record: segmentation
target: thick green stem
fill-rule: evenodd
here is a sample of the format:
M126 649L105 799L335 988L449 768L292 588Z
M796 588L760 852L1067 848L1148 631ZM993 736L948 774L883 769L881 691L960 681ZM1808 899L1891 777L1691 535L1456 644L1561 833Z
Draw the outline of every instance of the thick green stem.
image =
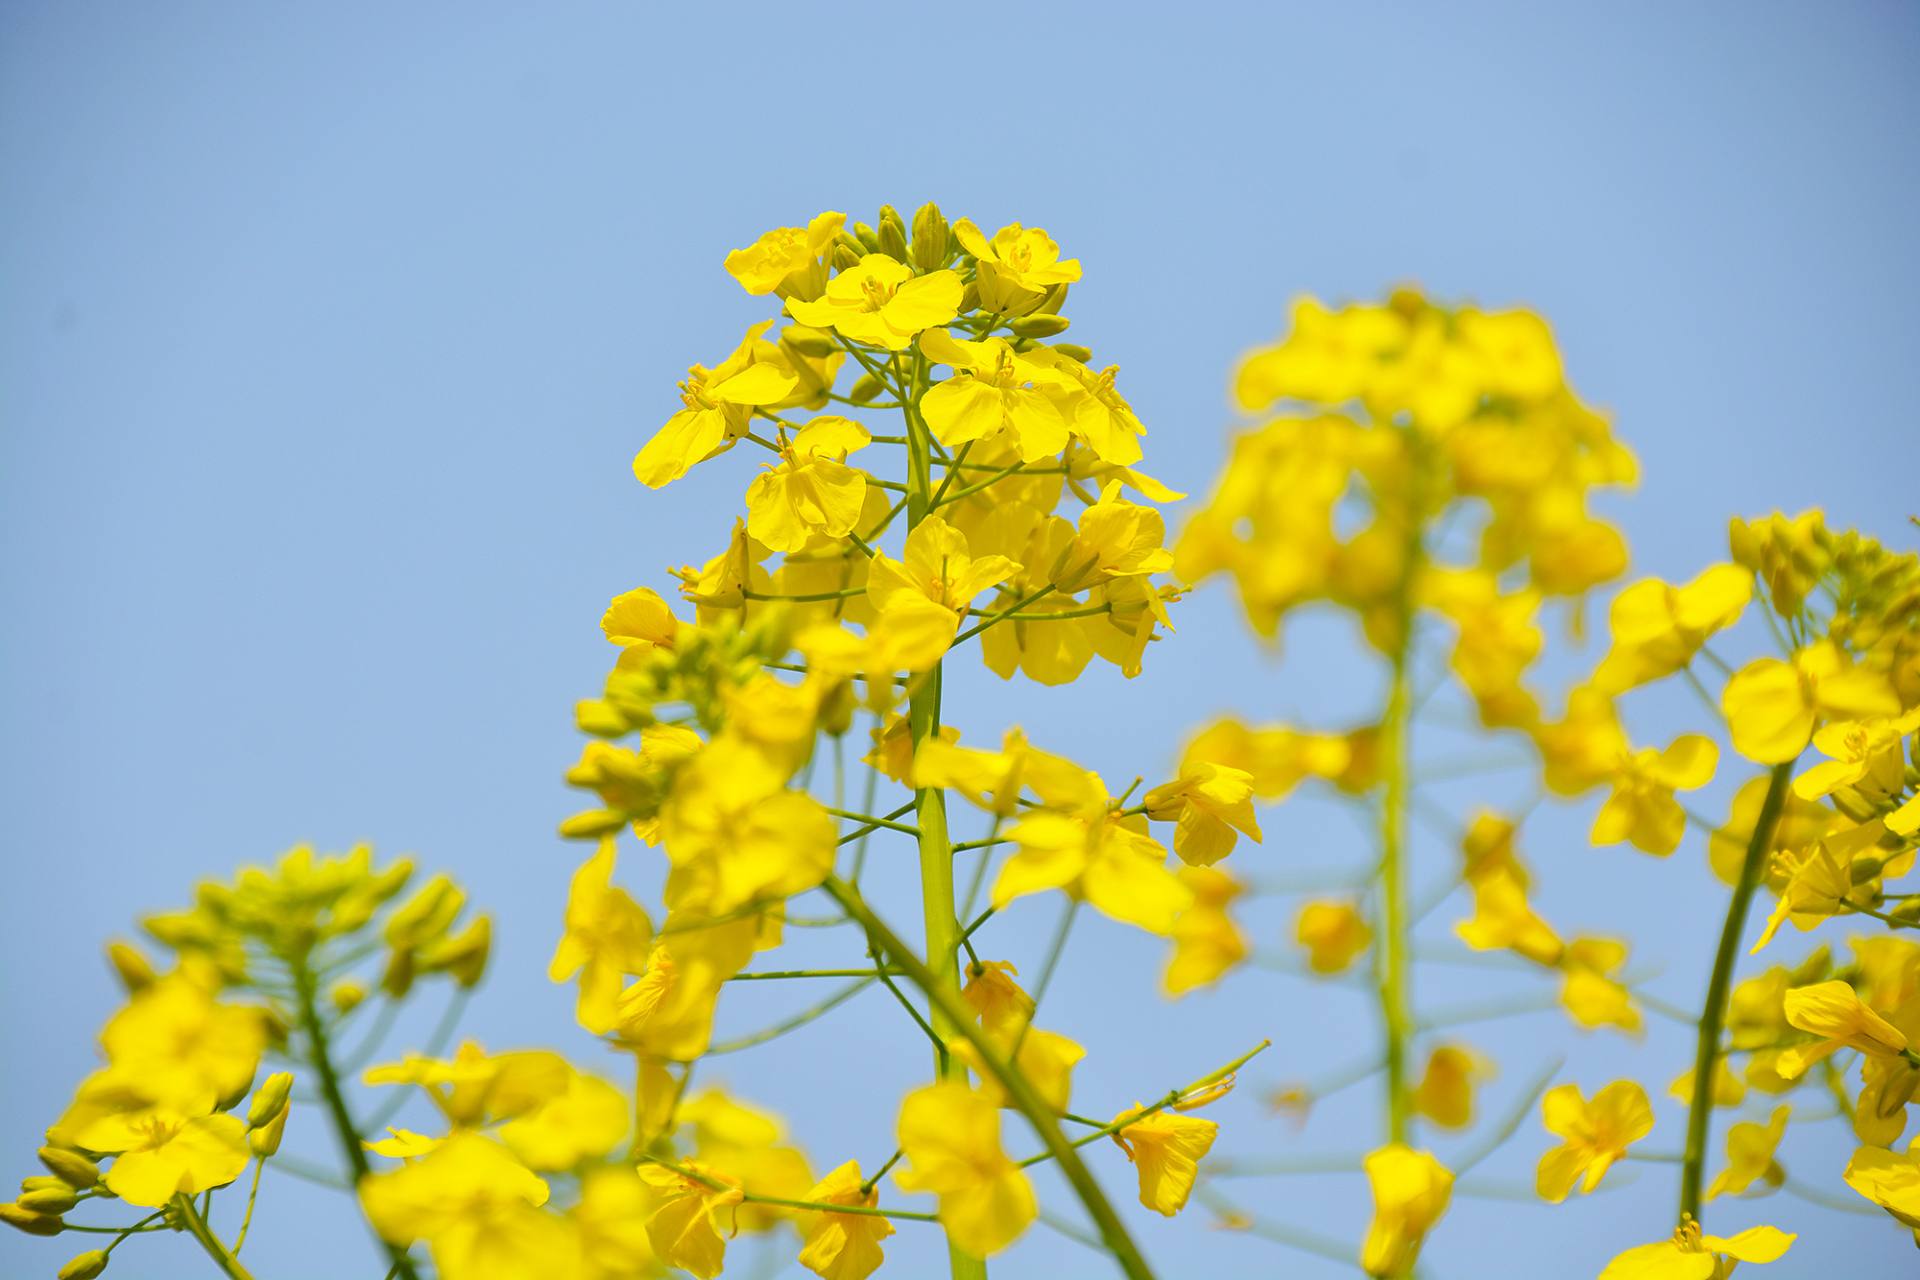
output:
M1028 1122L1081 1201L1107 1248L1128 1280L1152 1280L1153 1275L1114 1208L1062 1130L1050 1106L977 1024L968 1018L956 989L942 982L914 950L877 917L858 892L834 876L822 886L863 927L875 948L888 960L906 971L908 978L925 993L937 1015L971 1045L985 1075L991 1075Z
M958 954L961 936L954 905L953 856L944 789L932 787L916 791L916 820L932 1033L943 1045L960 1032L964 1016L956 1019L960 993ZM928 372L924 359L916 355L905 401L908 464L907 515L909 532L933 511L930 431L917 410ZM909 699L909 728L914 750L940 734L942 668L937 664L915 686ZM952 1280L985 1280L986 1264L957 1248L949 1237L949 1263ZM935 1050L935 1068L939 1078L966 1080L967 1067L940 1047Z
M252 1280L251 1274L216 1236L200 1213L191 1197L183 1193L175 1196L173 1205L188 1233L193 1237L229 1280Z
M1408 1043L1413 1034L1409 987L1410 922L1406 838L1409 779L1407 765L1408 647L1404 640L1395 654L1380 742L1384 788L1381 809L1380 915L1381 929L1377 962L1381 1011L1384 1030L1389 1141L1407 1141L1410 1113L1407 1068Z
M1760 882L1772 850L1772 844L1792 770L1792 761L1774 767L1761 809L1755 823L1721 931L1714 964L1699 1022L1685 1149L1683 1153L1679 1211L1682 1219L1699 1219L1705 1159L1713 1104L1713 1086L1722 1054L1721 1040L1732 977L1752 898Z
M352 1174L355 1190L371 1171L360 1133L347 1106L329 1046L324 1024L319 1012L315 978L304 955L290 960L290 966L295 982L298 1021L307 1041L309 1063L315 1074L322 1101L328 1113L338 1144ZM406 1248L382 1240L381 1244L392 1264L392 1273L396 1280L418 1280Z

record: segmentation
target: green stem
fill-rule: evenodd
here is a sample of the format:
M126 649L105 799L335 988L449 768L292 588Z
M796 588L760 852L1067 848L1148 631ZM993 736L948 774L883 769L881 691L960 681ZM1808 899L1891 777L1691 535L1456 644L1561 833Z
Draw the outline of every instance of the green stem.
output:
M1380 735L1384 788L1380 814L1380 935L1376 964L1384 1038L1389 1142L1407 1142L1411 1111L1407 1074L1408 1046L1414 1032L1410 1008L1410 939L1409 879L1406 850L1407 816L1411 783L1408 767L1409 642L1411 617L1403 618L1402 637L1394 653L1387 702Z
M253 1176L251 1181L242 1223L232 1250L236 1256L241 1252L249 1232L261 1181L267 1157L260 1157L255 1160Z
M329 1115L338 1144L351 1172L355 1190L371 1171L360 1133L348 1109L329 1047L324 1024L319 1014L315 981L304 954L288 960L295 982L298 1021L307 1039L309 1063L316 1077L322 1101ZM382 1244L392 1263L394 1275L403 1280L418 1280L406 1248L383 1240Z
M1706 1150L1711 1120L1713 1087L1721 1054L1721 1036L1735 962L1752 899L1771 853L1773 837L1792 772L1792 761L1775 765L1746 851L1739 878L1730 899L1699 1024L1681 1182L1679 1210L1681 1218L1699 1220Z
M252 1280L251 1274L214 1234L189 1195L182 1193L174 1197L173 1204L181 1219L187 1232L193 1237L229 1280Z
M967 1015L954 985L942 982L933 970L873 912L859 893L834 876L822 885L864 929L878 950L899 967L923 990L941 1018L971 1044L984 1072L997 1081L1015 1108L1026 1118L1093 1220L1106 1246L1129 1280L1152 1280L1153 1275L1115 1209L1062 1131L1048 1103ZM985 1274L982 1263L974 1275Z

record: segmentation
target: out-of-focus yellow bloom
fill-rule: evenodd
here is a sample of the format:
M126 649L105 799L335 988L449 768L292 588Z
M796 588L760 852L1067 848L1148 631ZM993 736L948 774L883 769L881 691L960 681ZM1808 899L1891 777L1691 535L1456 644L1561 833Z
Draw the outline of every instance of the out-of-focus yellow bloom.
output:
M954 376L927 389L920 408L935 439L951 450L969 442L990 440L1005 432L1022 462L1035 463L1060 453L1067 445L1078 402L1087 397L1076 381L1051 364L1015 352L1003 339L991 337L978 341L956 341L945 329L931 329L920 337L920 349L929 361L952 368Z
M1787 990L1784 999L1785 1018L1791 1026L1822 1038L1819 1043L1806 1047L1789 1049L1780 1054L1779 1073L1789 1079L1798 1077L1809 1067L1842 1048L1853 1048L1870 1057L1899 1057L1908 1050L1907 1036L1861 1000L1851 985L1840 979Z
M1371 943L1372 932L1365 919L1353 904L1340 901L1317 901L1304 904L1296 915L1295 932L1297 942L1308 951L1308 965L1315 973L1327 975L1344 972Z
M779 227L762 234L752 245L729 252L723 265L749 294L759 296L771 293L806 298L817 297L826 284L825 258L845 224L845 214L829 211L812 218L806 228Z
M1455 934L1473 950L1509 950L1543 965L1556 965L1565 949L1557 933L1533 911L1527 899L1524 874L1517 866L1506 868L1491 865L1471 883L1474 902L1474 916L1455 925Z
M672 794L660 812L660 835L671 865L664 896L670 908L720 915L755 902L792 896L817 886L831 870L837 840L832 818L813 797L785 787L784 771L761 752L722 737L678 771Z
M117 1070L137 1079L156 1097L187 1098L202 1092L219 1101L236 1101L250 1085L268 1036L262 1010L220 1002L184 974L175 972L137 993L103 1027L99 1040L109 1062Z
M1689 733L1676 738L1663 752L1646 747L1622 759L1613 780L1613 792L1597 813L1590 840L1598 847L1628 841L1645 852L1667 857L1679 844L1686 826L1686 813L1674 796L1676 790L1697 790L1711 781L1717 762L1717 748L1710 738Z
M1717 1058L1710 1100L1712 1107L1737 1107L1746 1098L1748 1086L1735 1072L1725 1055ZM1683 1103L1690 1103L1696 1073L1690 1068L1674 1079L1667 1092L1669 1096ZM1740 1047L1737 1037L1734 1047Z
M1564 975L1561 994L1562 1004L1577 1024L1591 1028L1613 1026L1636 1036L1642 1029L1643 1019L1624 984L1617 977L1627 958L1627 946L1617 940L1598 938L1577 938L1567 945L1558 962Z
M1687 1218L1670 1239L1635 1247L1616 1256L1602 1272L1599 1280L1723 1280L1737 1263L1766 1264L1784 1255L1797 1236L1770 1226L1757 1226L1726 1238L1702 1234L1696 1222Z
M1758 574L1767 586L1775 611L1785 618L1799 614L1806 597L1832 560L1823 513L1816 508L1789 518L1778 512L1768 517L1746 522L1736 517L1729 521L1729 553L1735 562Z
M828 1280L863 1280L879 1267L885 1258L879 1242L895 1232L890 1220L880 1216L819 1212L805 1214L799 1221L805 1245L798 1258L801 1265ZM873 1208L877 1203L877 1189L863 1189L859 1163L849 1160L832 1171L802 1197L810 1202Z
M1832 641L1820 640L1800 651L1791 662L1761 657L1738 670L1727 682L1721 701L1735 749L1748 758L1765 765L1792 761L1806 747L1822 718L1867 719L1899 715L1900 703L1884 674L1855 666Z
M1429 1055L1421 1079L1412 1092L1412 1103L1415 1110L1442 1128L1457 1130L1469 1127L1473 1121L1475 1092L1479 1083L1495 1075L1494 1063L1464 1045L1444 1044L1433 1048Z
M1542 1099L1542 1118L1547 1131L1563 1139L1563 1145L1547 1152L1539 1162L1536 1178L1536 1194L1552 1204L1562 1202L1578 1182L1583 1195L1594 1191L1614 1162L1623 1157L1629 1145L1650 1133L1655 1119L1644 1088L1632 1081L1616 1081L1599 1090L1589 1102L1576 1084L1566 1084L1550 1090Z
M655 1260L646 1225L654 1207L652 1193L634 1168L624 1165L604 1165L591 1168L582 1175L579 1200L567 1213L577 1233L584 1280L631 1280L633 1276L653 1274Z
M576 871L571 883L563 933L548 968L549 980L561 983L579 974L576 1019L589 1031L600 1035L611 1029L617 1019L616 1001L625 976L644 972L652 939L652 924L645 911L626 891L611 882L616 860L616 841L610 836L603 838L596 853Z
M1742 1194L1758 1180L1777 1187L1785 1177L1775 1159L1775 1153L1784 1134L1791 1107L1783 1104L1774 1109L1767 1124L1740 1122L1731 1126L1726 1137L1728 1164L1715 1178L1706 1191L1706 1198L1710 1200L1724 1194Z
M771 321L753 325L736 350L712 370L695 364L680 387L684 408L672 416L637 454L632 465L636 478L650 488L659 488L685 474L692 466L730 448L746 432L755 408L779 404L799 383L784 357L762 337Z
M439 1145L441 1140L414 1131L388 1126L386 1131L389 1136L382 1139L364 1141L363 1146L369 1151L395 1159L412 1159L426 1154Z
M833 277L818 300L788 299L787 309L799 323L820 329L833 329L845 339L891 351L905 350L919 332L948 323L958 312L964 287L957 273L941 269L916 277L910 267L884 254L871 253Z
M953 1080L924 1087L906 1096L898 1121L898 1141L907 1166L894 1175L902 1190L931 1192L939 1196L939 1215L952 1243L968 1254L984 1259L1001 1250L1021 1235L1037 1214L1037 1203L1028 1177L1006 1156L1001 1145L999 1109L993 1100Z
M177 1194L193 1195L234 1182L250 1160L246 1125L239 1117L222 1113L192 1116L151 1112L128 1117L119 1136L105 1135L103 1124L91 1127L90 1136L108 1140L92 1149L118 1153L104 1180L108 1189L127 1203L150 1208L164 1205Z
M560 1217L543 1211L548 1197L548 1184L516 1161L499 1143L476 1133L460 1131L421 1157L389 1172L368 1176L359 1185L360 1206L381 1238L402 1247L424 1240L431 1250L437 1272L449 1280L483 1280L510 1275L569 1274L578 1262L578 1238Z
M628 1134L632 1106L622 1091L596 1075L574 1070L561 1093L504 1125L498 1135L515 1155L530 1168L543 1171L570 1171L586 1160L604 1157L613 1151Z
M676 1115L679 1121L692 1127L695 1143L694 1158L704 1165L726 1170L729 1179L751 1193L789 1199L800 1198L815 1179L810 1163L799 1149L786 1143L786 1129L778 1117L743 1103L720 1090L712 1088L681 1104ZM746 1202L736 1208L734 1222L739 1231L767 1231L794 1214L789 1208Z
M952 234L975 260L982 307L1004 315L1022 315L1034 309L1051 287L1080 280L1082 267L1077 259L1060 259L1058 244L1043 230L1014 223L1001 227L989 241L971 220L963 218L953 223Z
M1192 894L1192 904L1175 918L1171 938L1173 947L1161 979L1162 992L1172 998L1213 984L1245 960L1252 950L1248 939L1229 914L1228 906L1245 891L1231 875L1212 867L1184 867L1179 870L1179 878Z
M1657 579L1647 579L1626 588L1613 600L1609 616L1613 647L1594 674L1595 686L1614 694L1662 678L1688 665L1709 636L1736 623L1752 596L1752 572L1733 564L1712 565L1684 586L1676 587Z
M1339 404L1362 396L1385 356L1406 342L1407 326L1404 315L1386 306L1352 306L1333 313L1315 299L1302 297L1292 304L1290 336L1281 345L1257 351L1242 362L1235 376L1235 396L1241 408L1255 413L1283 399Z
M1851 1157L1843 1175L1847 1185L1868 1200L1882 1208L1903 1225L1913 1230L1916 1244L1920 1244L1920 1138L1903 1154L1871 1146L1860 1147Z
M1279 800L1291 792L1304 778L1314 777L1330 781L1341 780L1353 764L1356 754L1352 740L1339 735L1304 733L1281 726L1254 729L1231 719L1213 723L1190 742L1182 756L1182 768L1194 761L1213 762L1249 773L1255 795L1264 800Z
M1018 898L1057 888L1082 899L1111 917L1162 936L1169 935L1180 912L1191 903L1191 892L1165 865L1166 851L1148 832L1144 816L1124 817L1108 807L1103 786L1096 801L1068 813L1036 810L1021 818L1007 833L1019 848L998 873L992 892L992 903L999 909Z
M1140 1201L1144 1206L1168 1217L1175 1215L1186 1205L1197 1175L1199 1161L1208 1153L1220 1128L1216 1122L1162 1110L1129 1123L1112 1134L1114 1141L1125 1151L1137 1170ZM1116 1122L1132 1112L1122 1112L1114 1118Z
M1369 1154L1363 1163L1373 1193L1374 1213L1360 1253L1361 1267L1372 1277L1393 1277L1408 1274L1416 1263L1424 1239L1448 1208L1454 1177L1430 1152L1415 1150L1401 1144L1391 1144Z
M1184 762L1178 779L1149 791L1143 799L1148 817L1156 821L1175 821L1174 852L1190 866L1211 866L1232 851L1240 831L1258 843L1262 838L1252 803L1252 777L1243 770L1202 761Z
M1015 981L1016 968L1008 961L970 964L963 996L980 1019L983 1029L1003 1056L1012 1059L1039 1095L1058 1111L1069 1107L1072 1070L1085 1055L1085 1048L1068 1037L1029 1025L1035 1008L1034 1001ZM950 1045L950 1050L976 1068L982 1080L981 1092L1006 1104L998 1085L985 1071L972 1044L962 1042Z
M475 1127L524 1115L566 1092L574 1073L570 1065L556 1053L540 1050L513 1051L489 1055L476 1042L462 1042L451 1061L411 1055L399 1062L372 1066L362 1076L369 1086L414 1085L422 1088L454 1126Z
M1726 821L1711 834L1708 850L1709 864L1718 878L1729 885L1737 882L1768 788L1768 777L1761 775L1747 780L1734 795ZM1845 824L1845 818L1827 805L1806 801L1789 791L1781 808L1771 844L1776 849L1801 849ZM1778 889L1782 875L1770 870L1767 883Z
M648 1238L658 1259L667 1266L681 1269L702 1280L712 1280L723 1270L726 1241L734 1234L734 1216L742 1200L742 1190L717 1171L692 1162L684 1162L680 1170L648 1163L640 1165L638 1173L657 1204L647 1224Z
M626 1046L643 1056L688 1062L704 1053L710 1041L715 1007L722 986L752 956L761 926L751 917L714 924L712 915L702 909L683 917L669 916L642 975L620 993L616 1034Z
M1620 759L1628 752L1628 743L1610 698L1590 685L1576 688L1568 694L1565 716L1558 722L1544 722L1535 728L1534 739L1543 759L1543 780L1551 792L1563 796L1576 796L1614 777Z
M859 523L867 493L867 475L845 463L847 456L871 443L866 428L843 416L821 416L810 421L783 447L779 462L757 476L746 491L749 534L775 552L800 552L815 535L843 538Z

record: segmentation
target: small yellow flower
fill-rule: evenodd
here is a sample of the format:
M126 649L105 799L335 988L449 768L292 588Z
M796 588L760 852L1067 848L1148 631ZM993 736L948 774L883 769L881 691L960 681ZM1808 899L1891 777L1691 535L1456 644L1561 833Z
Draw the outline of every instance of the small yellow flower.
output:
M548 967L549 980L561 983L579 974L576 1018L587 1031L602 1035L615 1024L618 993L627 975L645 971L652 938L652 924L644 909L623 889L611 882L616 860L616 841L610 835L602 840L596 853L574 873L566 908L564 931Z
M1736 672L1727 682L1721 701L1736 751L1761 764L1777 764L1795 759L1807 745L1822 718L1861 719L1893 717L1901 712L1900 702L1884 675L1854 666L1832 641L1821 640L1800 651L1791 662L1768 658L1757 659Z
M1731 1274L1732 1267L1743 1261L1757 1265L1772 1262L1785 1254L1797 1236L1770 1226L1758 1226L1726 1238L1702 1234L1697 1224L1689 1217L1670 1239L1632 1248L1616 1256L1602 1272L1599 1280L1717 1280Z
M1037 1203L1028 1177L1005 1155L1000 1138L1000 1110L993 1100L958 1082L948 1081L926 1086L906 1096L899 1115L898 1140L908 1166L894 1175L901 1188L907 1192L928 1191L939 1196L939 1216L955 1246L980 1259L999 1252L1021 1235L1037 1214Z
M1595 673L1595 684L1610 693L1618 693L1661 678L1688 665L1708 637L1736 623L1752 597L1753 573L1735 564L1712 565L1685 586L1676 587L1657 579L1644 580L1624 589L1612 602L1609 618L1614 646Z
M1907 1036L1861 1000L1851 985L1838 979L1787 990L1784 1001L1785 1018L1791 1026L1823 1038L1812 1046L1787 1049L1781 1054L1778 1068L1781 1075L1791 1080L1803 1074L1807 1068L1842 1048L1852 1048L1872 1057L1903 1057L1909 1049Z
M543 1210L548 1198L548 1184L516 1161L499 1143L474 1132L457 1132L424 1156L389 1172L368 1176L359 1185L360 1206L381 1238L403 1247L423 1240L429 1245L438 1274L451 1279L518 1274L568 1274L578 1262L578 1239L562 1219Z
M575 1069L561 1093L500 1127L499 1137L522 1162L534 1170L559 1172L575 1169L585 1161L609 1155L628 1134L632 1107L623 1091L595 1075Z
M1765 1180L1771 1186L1779 1186L1785 1175L1775 1160L1775 1153L1783 1137L1791 1107L1783 1103L1774 1109L1767 1123L1741 1122L1731 1126L1726 1136L1728 1164L1715 1178L1706 1191L1706 1198L1710 1200L1724 1194L1742 1194L1757 1181Z
M774 293L784 296L817 297L826 282L824 260L845 224L845 214L829 211L813 217L806 228L779 227L762 234L752 245L730 251L725 260L725 268L749 294L758 296Z
M1695 733L1677 737L1663 752L1644 748L1624 758L1614 776L1612 793L1597 813L1590 837L1593 845L1604 846L1629 841L1641 850L1665 857L1678 847L1686 826L1686 813L1675 798L1674 791L1699 789L1711 781L1717 761L1717 748L1712 740Z
M1543 1123L1549 1132L1564 1139L1563 1145L1546 1153L1537 1166L1536 1193L1551 1204L1563 1201L1578 1181L1583 1195L1594 1191L1614 1162L1623 1157L1629 1145L1650 1133L1655 1119L1644 1088L1632 1081L1617 1081L1600 1089L1589 1102L1576 1084L1566 1084L1550 1090L1542 1100Z
M1220 1129L1218 1123L1164 1110L1135 1120L1111 1135L1137 1169L1141 1204L1165 1216L1174 1216L1186 1205L1197 1175L1199 1161L1208 1153ZM1115 1121L1130 1113L1122 1111Z
M964 287L957 273L942 269L917 277L911 268L886 254L870 253L832 278L819 300L788 299L787 310L799 323L818 329L830 328L851 341L892 351L905 350L919 332L948 323L958 312Z
M798 1221L806 1243L798 1258L801 1265L828 1280L864 1280L879 1267L885 1258L879 1242L895 1233L891 1221L881 1216L818 1212L805 1214ZM859 1162L848 1161L837 1167L802 1197L805 1201L873 1208L877 1203L877 1190L869 1188L863 1192Z
M745 434L755 408L779 404L799 385L788 363L762 336L771 321L752 326L738 348L714 369L693 365L680 387L684 408L672 416L636 455L633 464L634 476L649 488L659 488L685 474L694 465L728 449Z
M149 1114L130 1119L123 1136L110 1144L119 1153L103 1179L108 1189L127 1203L145 1207L161 1207L178 1194L194 1195L235 1181L249 1161L246 1124L234 1115L218 1113L195 1116Z
M1035 463L1063 452L1069 441L1072 418L1086 394L1075 380L1052 365L1015 352L1002 338L990 337L977 341L956 340L944 329L934 328L920 336L919 347L929 361L953 369L953 376L930 387L921 400L921 411L936 440L951 450L972 441L989 441L1005 432L1022 462Z
M846 457L871 442L867 430L849 418L828 415L812 419L783 447L780 461L756 477L746 492L749 534L775 552L801 551L817 535L842 539L859 523L867 494L868 476L846 464Z
M1252 775L1228 766L1189 760L1183 764L1179 778L1147 792L1143 800L1150 820L1177 822L1173 843L1175 853L1190 866L1212 866L1231 852L1237 841L1237 832L1245 834L1258 843L1262 838L1252 803Z
M1916 1244L1920 1244L1920 1148L1920 1138L1903 1155L1874 1146L1863 1146L1854 1153L1844 1171L1843 1176L1848 1186L1915 1232Z
M1001 227L989 241L973 221L963 218L952 224L953 236L976 261L982 308L1005 315L1023 315L1038 305L1049 288L1078 281L1082 274L1079 260L1061 258L1058 244L1043 230L1014 223Z
M1480 1082L1493 1076L1495 1066L1487 1059L1464 1045L1444 1044L1435 1047L1430 1053L1421 1078L1413 1091L1412 1102L1415 1110L1442 1128L1459 1130L1469 1127L1473 1121L1475 1091Z
M1308 966L1317 974L1330 975L1346 971L1371 944L1372 932L1364 917L1351 902L1317 901L1304 904L1296 915L1295 932L1297 942L1308 951Z
M1417 1261L1425 1237L1448 1209L1454 1177L1431 1153L1410 1148L1402 1144L1392 1144L1370 1153L1363 1161L1374 1199L1374 1214L1361 1249L1361 1267L1372 1277L1398 1277L1409 1273Z
M742 1200L742 1190L713 1169L686 1161L680 1170L647 1163L638 1168L640 1179L654 1195L656 1206L647 1224L648 1238L658 1259L669 1267L677 1267L702 1280L712 1280L723 1270L726 1241L735 1233L734 1216Z
M1210 867L1182 867L1177 875L1193 895L1192 904L1175 918L1171 936L1172 948L1160 985L1164 994L1176 998L1196 989L1213 985L1250 955L1252 946L1227 909L1245 890L1230 874Z

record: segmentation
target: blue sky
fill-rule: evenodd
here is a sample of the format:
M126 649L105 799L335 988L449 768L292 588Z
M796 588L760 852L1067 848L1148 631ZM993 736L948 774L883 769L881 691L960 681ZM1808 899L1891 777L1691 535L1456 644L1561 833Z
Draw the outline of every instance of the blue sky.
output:
M497 916L496 970L466 1025L490 1046L547 1043L594 1052L542 972L575 854L551 833L573 802L559 776L578 748L570 704L596 689L609 656L595 624L607 597L713 552L750 465L713 465L658 495L633 483L627 461L669 411L684 366L720 357L763 310L720 271L725 250L829 207L869 219L880 202L1046 226L1087 269L1069 310L1149 423L1148 467L1178 487L1202 490L1224 454L1227 372L1242 349L1277 334L1293 294L1363 298L1410 279L1445 297L1536 306L1554 321L1573 381L1642 455L1646 483L1614 502L1643 572L1683 576L1723 552L1727 516L1814 505L1908 547L1920 279L1910 220L1920 194L1920 16L1903 4L1522 6L1052 5L998 11L915 7L79 4L10 5L0 17L0 600L0 810L6 814L0 1139L20 1167L81 1073L114 995L98 947L140 911L183 900L192 881L306 840L336 848L361 838L457 873ZM1274 1036L1278 1046L1219 1113L1234 1154L1363 1150L1375 1098L1364 1090L1299 1134L1258 1106L1260 1087L1364 1052L1374 1021L1354 995L1265 974L1170 1007L1151 995L1159 947L1096 921L1081 926L1042 1019L1090 1045L1076 1098L1116 1110ZM1215 712L1336 719L1366 705L1379 676L1333 622L1290 632L1282 661L1256 650L1218 587L1196 595L1138 683L1104 673L1060 694L967 678L949 708L976 741L1012 722L1120 780L1165 769L1184 731ZM710 1074L786 1113L819 1166L885 1155L894 1099L924 1068L899 1011L865 995L833 1021ZM1697 1001L1722 900L1692 846L1667 863L1585 847L1583 807L1548 815L1527 842L1552 920L1631 933L1662 995ZM1673 1171L1648 1164L1627 1187L1559 1209L1462 1198L1429 1254L1436 1277L1592 1275L1614 1250L1663 1233ZM270 1175L256 1262L263 1277L379 1274L343 1206ZM1912 1258L1898 1230L1783 1199L1724 1211L1729 1228L1770 1217L1805 1234L1769 1277L1893 1273ZM1343 1275L1334 1264L1139 1211L1132 1220L1164 1276ZM1363 845L1339 809L1306 801L1271 814L1267 845L1235 855L1237 869L1276 875L1357 860ZM1368 1210L1363 1182L1335 1175L1243 1189L1282 1218L1356 1240ZM1642 1044L1580 1040L1567 1079L1670 1078L1685 1059L1684 1034L1658 1025ZM1569 1037L1551 1014L1468 1029L1506 1064L1490 1104L1499 1111ZM1037 1228L995 1275L1105 1274L1076 1244ZM1003 954L1037 961L1053 916L1042 901L1007 917ZM1484 973L1435 970L1418 993L1436 1008L1485 995ZM66 1251L8 1234L0 1271L51 1271ZM1809 1134L1794 1172L1831 1183L1848 1144ZM723 1010L723 1031L758 1026L795 992L756 992ZM115 1275L171 1275L190 1264L161 1245L116 1256ZM1490 1172L1524 1180L1546 1139L1531 1119ZM1636 701L1634 728L1653 737L1686 716L1679 693ZM892 1274L923 1274L934 1244L902 1224ZM1681 1111L1664 1103L1652 1145L1678 1149ZM1279 903L1252 914L1270 946L1287 919ZM1096 1162L1117 1192L1130 1176L1115 1151ZM1448 800L1497 802L1498 777Z

